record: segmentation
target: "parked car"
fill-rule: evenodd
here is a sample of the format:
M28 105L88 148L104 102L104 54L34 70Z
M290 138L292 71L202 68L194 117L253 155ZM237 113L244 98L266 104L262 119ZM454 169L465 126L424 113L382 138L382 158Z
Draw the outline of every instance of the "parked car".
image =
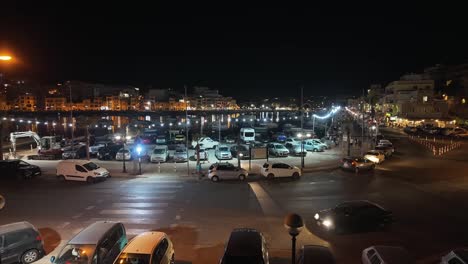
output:
M215 155L218 160L228 160L232 159L232 156L228 146L226 145L217 145L215 149Z
M234 144L236 142L236 138L232 136L229 135L224 138L224 142L228 144Z
M160 145L164 145L167 144L166 136L162 135L158 135L156 138L156 144Z
M100 148L108 146L110 144L114 144L110 141L100 141L102 142L97 142L93 145L89 147L89 151L90 155L94 157L97 156Z
M342 159L340 167L345 170L349 170L357 172L365 170L373 170L375 167L375 163L369 160L369 159L358 157L347 157Z
M219 143L220 142L210 139L212 138L206 137L202 137L198 140L196 140L192 141L192 147L195 148L199 143L203 148L208 149L215 148Z
M208 160L208 151L201 147L199 149L195 149L194 156L195 159L197 159L197 154L199 158L201 160Z
M392 145L392 142L386 139L381 139L378 141L378 145L381 145L388 144Z
M287 136L283 133L278 133L274 135L273 136L273 141L275 141L279 143L285 143L287 138Z
M1 173L0 180L17 179L30 179L36 176L41 176L41 171L39 167L35 165L32 165L22 160L0 160L0 169Z
M262 233L254 229L248 228L239 228L233 230L228 241L226 246L225 251L220 261L220 264L242 263L269 264L269 255L265 239Z
M175 135L174 140L176 144L185 143L186 139L185 135L180 134L176 134L178 135Z
M124 225L120 222L104 221L100 221L92 224L82 230L69 241L60 251L57 257L52 256L50 260L52 264L67 264L71 263L82 264L90 264L95 263L108 264L112 264L116 258L128 242Z
M387 158L391 157L393 154L393 147L388 147L381 145L380 146L376 146L374 149L378 151L381 151L384 155Z
M332 230L338 233L351 230L369 230L379 228L385 228L392 224L393 220L392 212L386 210L382 207L374 203L363 200L358 200L356 201L350 201L339 204L333 208L319 211L314 216L317 225L327 230Z
M85 181L89 183L93 183L99 180L104 180L110 177L109 172L104 168L100 167L96 164L92 162L84 160L65 160L57 163L56 175L60 180Z
M184 147L177 147L174 153L173 160L176 162L187 162L187 149Z
M68 147L64 149L62 155L62 159L76 159L85 158L87 154L86 153L87 149L86 145L83 145L79 144L81 145L76 145L72 147Z
M255 129L253 128L241 128L240 131L240 139L244 142L255 141Z
M18 222L0 226L0 263L5 264L21 263L26 264L32 263L42 258L45 254L44 245L41 234L39 232L33 225L28 222Z
M118 151L123 148L123 144L108 144L107 146L99 148L98 150L98 154L97 156L99 160L112 160L115 158Z
M173 244L167 235L162 232L150 231L152 232L145 232L140 234L134 238L128 243L114 262L114 264L175 264L175 254Z
M316 245L303 245L298 254L297 260L296 264L334 264L336 263L334 258L329 248L327 247Z
M299 142L300 143L295 143L287 142L285 145L285 146L288 150L290 155L299 156L305 156L307 155L307 151L303 145Z
M301 171L298 167L289 165L284 163L265 163L262 167L261 171L262 175L268 178L268 179L272 179L278 177L292 177L296 179L298 179L301 175Z
M169 151L167 145L157 145L153 150L151 154L150 161L153 162L167 162L169 155Z
M218 182L219 180L234 179L238 179L242 181L244 181L248 175L248 172L244 169L236 167L232 164L230 163L224 162L222 163L215 163L210 166L208 172L208 178L212 180L214 182Z
M124 160L128 161L133 159L132 155L132 151L133 152L131 148L129 148L125 147L127 148L122 148L117 151L115 158L115 160L120 161Z
M230 149L231 155L236 158L237 158L238 153L239 151L240 159L249 159L250 157L250 151L248 146L244 145L233 145Z
M285 143L300 144L302 140L300 139L290 137L286 139L285 142Z
M382 163L385 159L385 156L383 152L379 150L371 150L367 152L366 153L364 157L365 158L373 162L378 164Z
M269 143L267 146L269 154L272 155L279 157L285 157L289 155L289 151L284 145L277 143Z
M317 143L316 141L309 139L308 139L304 141L304 148L308 151L316 152L320 152L324 151L326 147L325 145L321 143Z
M324 150L327 149L331 148L330 147L319 139L313 138L315 139L308 139L308 141L312 141L313 142Z
M449 252L449 253L441 258L441 264L468 264L468 249L456 249Z
M395 149L393 145L394 144L388 143L384 143L386 142L377 144L377 147L385 147L391 150L392 153L394 153Z
M415 263L413 259L410 255L408 251L402 247L388 246L382 246L372 246L367 248L362 251L361 260L362 264L373 264L377 263L386 264L411 264Z

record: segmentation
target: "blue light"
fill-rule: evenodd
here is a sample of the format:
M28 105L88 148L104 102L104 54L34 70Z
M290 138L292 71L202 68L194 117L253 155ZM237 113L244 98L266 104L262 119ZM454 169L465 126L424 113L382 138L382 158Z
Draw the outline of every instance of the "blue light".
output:
M142 149L141 145L138 145L136 148L138 155L140 155L142 151Z

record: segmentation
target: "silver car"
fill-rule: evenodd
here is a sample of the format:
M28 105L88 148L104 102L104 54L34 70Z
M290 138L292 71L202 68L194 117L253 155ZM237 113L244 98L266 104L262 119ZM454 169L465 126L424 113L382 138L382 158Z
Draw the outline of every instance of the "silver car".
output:
M307 151L304 146L301 146L301 143L295 143L287 142L285 145L285 147L289 150L289 154L291 155L298 156L305 156L307 155Z
M175 150L173 158L175 162L186 162L187 160L187 149L184 147L180 147Z
M215 155L218 160L228 160L232 159L232 155L228 146L224 145L218 145L217 147L216 145Z
M278 157L285 157L289 155L289 150L283 145L279 143L271 143L267 145L267 146L269 154L271 154Z
M230 163L224 162L222 163L217 163L213 164L209 167L208 174L208 178L212 180L213 182L217 182L220 180L235 179L239 179L240 181L244 181L248 175L248 173L245 169L239 168Z

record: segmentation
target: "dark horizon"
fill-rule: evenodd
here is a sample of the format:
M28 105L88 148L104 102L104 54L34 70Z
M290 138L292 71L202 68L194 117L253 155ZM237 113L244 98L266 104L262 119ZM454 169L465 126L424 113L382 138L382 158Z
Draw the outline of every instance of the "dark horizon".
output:
M441 63L460 63L468 61L468 38L463 30L462 16L437 8L406 5L373 10L354 7L344 10L312 8L291 6L283 7L216 8L212 6L196 6L179 9L158 6L154 9L131 8L114 12L109 8L93 12L59 7L36 9L30 6L25 8L17 7L2 15L0 51L12 52L21 62L3 71L12 76L23 76L43 82L53 82L67 80L76 80L109 84L124 84L145 87L183 89L183 86L205 86L219 90L221 94L243 100L253 97L299 96L299 87L304 86L305 95L359 94L361 90L373 83L384 84L410 72L421 72L426 67Z

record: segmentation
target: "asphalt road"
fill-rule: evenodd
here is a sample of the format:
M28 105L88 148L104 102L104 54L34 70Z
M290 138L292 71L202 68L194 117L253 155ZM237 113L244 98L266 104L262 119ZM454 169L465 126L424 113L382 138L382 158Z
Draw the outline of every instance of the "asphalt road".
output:
M19 184L0 184L0 191L7 199L7 207L0 212L0 224L26 220L40 228L46 243L46 251L53 252L73 235L94 221L103 220L124 221L129 237L147 230L161 230L168 233L175 245L177 263L218 263L230 231L236 227L254 227L264 232L270 249L271 263L290 263L290 239L282 223L283 217L289 212L296 212L304 217L307 227L298 237L298 244L318 244L330 246L339 263L360 263L360 252L367 246L379 244L404 246L422 263L430 263L438 258L449 249L468 245L467 215L465 211L467 207L468 188L460 188L458 183L466 180L466 149L460 149L441 157L434 157L420 146L409 141L397 133L391 133L397 149L395 156L378 166L375 172L356 174L334 169L307 174L297 181L286 179L270 181L255 176L247 182L226 182L214 183L196 178L157 174L140 177L114 178L104 182L90 185L83 183L59 182L53 177L43 177ZM333 206L340 202L355 199L367 199L378 203L395 213L397 221L389 231L337 235L324 232L314 225L313 216L316 211ZM48 257L41 259L42 264L48 262Z

